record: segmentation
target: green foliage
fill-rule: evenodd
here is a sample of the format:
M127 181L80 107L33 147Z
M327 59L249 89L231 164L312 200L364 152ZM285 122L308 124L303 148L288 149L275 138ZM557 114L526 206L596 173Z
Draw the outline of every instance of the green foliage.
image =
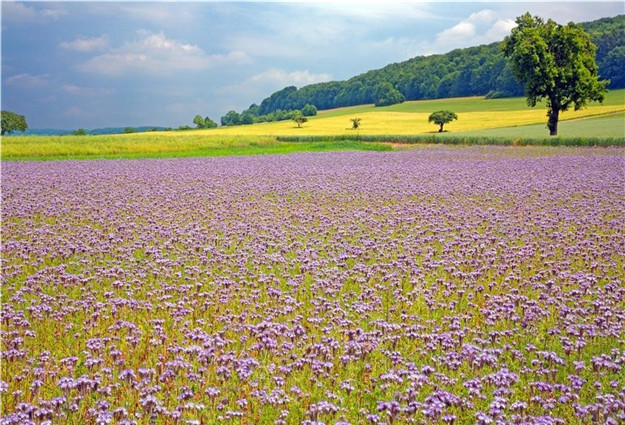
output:
M352 118L350 119L352 122L352 129L356 130L357 129L360 127L361 118Z
M512 31L511 35L505 38L502 48L505 56L510 59L514 76L519 81L525 84L525 91L528 105L533 107L541 100L546 99L548 110L548 127L551 135L556 135L560 112L567 111L572 105L576 111L591 101L603 101L607 82L599 80L595 55L596 47L581 26L573 23L563 26L551 20L545 22L539 17L534 17L527 13L516 20L517 26Z
M84 129L82 128L80 128L76 130L72 133L72 135L77 136L82 136L87 135L87 131Z
M611 89L621 88L625 87L625 15L618 15L620 16L609 18L604 18L594 21L581 24L584 29L590 36L592 41L597 47L597 54L596 59L599 70L600 79L610 80L608 87Z
M375 95L374 93L375 100L374 104L378 107L383 106L389 106L395 104L404 102L405 98L397 89L387 82L382 82L377 85L375 89Z
M240 123L240 116L236 111L232 110L225 115L226 116L221 117L221 125L226 126L230 126L239 125Z
M15 113L10 111L0 111L1 119L1 135L9 134L15 131L19 131L23 132L27 130L28 126L24 116Z
M428 122L436 124L440 126L439 132L443 132L443 128L444 124L445 124L458 119L458 117L456 113L446 110L440 110L442 111L437 111L431 114L428 118Z
M200 129L205 128L205 120L200 115L196 115L193 120L193 123L196 124L197 128Z
M215 128L218 126L216 122L215 122L207 116L204 119L204 128L210 129L211 128Z
M398 91L407 100L417 100L439 98L489 95L489 98L519 96L523 94L523 87L513 78L511 66L502 53L500 41L492 44L455 50L441 55L419 56L400 63L396 63L358 75L345 81L336 81L313 84L298 88L292 86L279 90L261 102L259 115L268 115L279 109L286 110L301 109L307 104L311 104L322 110L348 106L376 103L381 98L376 96L376 89L380 83L388 83ZM617 48L625 45L625 14L614 18L607 18L583 24L591 36L592 40L599 48L597 52L597 61L601 77L612 80L610 89L625 87L625 64Z
M124 129L124 133L128 134L136 132L134 131L136 130L132 127L127 127Z
M308 117L311 116L316 116L318 111L315 105L310 104L306 104L301 110L303 115Z
M293 111L293 112L291 120L297 124L298 128L300 128L302 124L308 121L308 118L304 116L302 112L298 110Z

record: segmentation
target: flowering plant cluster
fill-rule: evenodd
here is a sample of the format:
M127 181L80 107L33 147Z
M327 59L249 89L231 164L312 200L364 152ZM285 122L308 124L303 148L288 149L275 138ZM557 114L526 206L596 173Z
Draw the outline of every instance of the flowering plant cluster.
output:
M434 148L388 153L343 153L201 159L3 163L2 180L1 424L508 424L613 424L625 422L625 188L623 152L604 150L538 150L534 148Z

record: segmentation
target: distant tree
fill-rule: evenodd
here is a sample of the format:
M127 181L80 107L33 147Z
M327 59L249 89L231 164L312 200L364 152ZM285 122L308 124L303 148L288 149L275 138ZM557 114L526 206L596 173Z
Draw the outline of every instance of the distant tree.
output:
M80 128L76 130L71 134L77 136L87 135L86 129Z
M604 66L603 73L606 75L610 75L610 87L625 87L625 46L619 46L611 50L604 60Z
M240 123L240 116L236 111L232 110L225 114L227 115L221 117L221 125L226 126L230 126L239 125Z
M0 111L1 119L1 135L9 134L15 131L19 131L24 132L29 128L23 115L19 115L13 112L9 111Z
M187 131L193 129L190 126L186 125L182 126L179 126L177 130L178 131Z
M196 115L193 120L193 123L196 124L197 128L200 129L205 128L205 119L200 116L201 115Z
M583 107L590 101L603 101L608 81L600 81L598 75L598 67L595 60L596 47L580 25L571 23L565 26L558 24L550 19L546 23L539 17L534 17L527 13L516 19L517 27L513 28L511 34L505 38L502 46L504 54L511 61L513 74L518 81L525 84L525 91L528 106L534 107L541 99L546 99L548 121L547 126L552 136L557 135L559 113L567 111L572 105L576 111Z
M251 113L247 111L245 111L240 115L239 120L239 124L245 125L249 125L254 123L255 121L255 116Z
M352 121L352 129L358 129L360 126L361 118L353 118L349 119Z
M127 127L124 129L124 133L128 134L130 133L134 133L135 131L136 130L132 127Z
M302 124L308 121L307 117L304 116L301 111L297 110L293 113L291 120L295 122L297 124L298 128L300 128Z
M248 108L248 109L242 112L243 113L247 112L256 117L260 115L260 106L254 103Z
M444 124L445 124L458 119L457 115L453 112L445 110L440 110L442 111L437 111L431 114L428 119L428 122L432 122L440 126L439 132L443 132L443 128Z
M218 126L216 122L215 122L207 116L207 117L204 118L204 124L205 128L215 128Z
M382 82L377 85L375 89L374 95L375 99L375 106L387 106L395 104L404 102L405 98L391 83L386 82Z
M301 111L303 115L308 117L311 116L316 116L318 111L317 110L316 106L315 106L311 104L306 104L302 109Z

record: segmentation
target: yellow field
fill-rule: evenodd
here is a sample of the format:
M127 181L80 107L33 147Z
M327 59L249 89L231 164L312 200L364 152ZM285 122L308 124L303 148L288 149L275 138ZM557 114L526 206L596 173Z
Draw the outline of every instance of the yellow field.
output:
M28 136L2 137L1 156L5 159L120 156L125 157L139 156L206 155L244 154L243 150L270 152L287 151L291 148L277 141L276 136L310 136L377 135L417 135L437 132L438 126L427 122L430 112L446 108L457 113L458 120L445 125L448 134L541 124L546 125L546 107L528 108L523 98L517 98L486 100L480 97L472 98L448 99L409 102L382 108L366 105L322 111L299 128L291 120L285 121L202 130L140 133L96 136ZM594 116L618 116L625 111L625 90L610 91L603 104L593 104L578 111L567 111L561 115L561 122ZM359 130L352 130L350 118L362 118ZM619 137L619 133L606 136L599 129L596 136ZM549 136L545 127L544 137ZM301 146L292 149L306 149Z
M387 108L377 108L367 105L321 112L299 128L291 121L286 121L229 127L223 127L199 131L204 135L242 136L323 135L352 134L350 118L358 117L362 119L358 133L365 135L382 135L386 134L403 135L437 132L438 127L427 122L429 114L436 108L454 110L455 105L462 109L467 108L468 99L447 99L442 100L407 102ZM445 129L453 132L479 130L536 124L546 124L546 111L544 107L529 108L521 101L517 99L514 105L506 105L507 99L487 101L476 97L473 102L479 110L462 112L458 112L458 120L446 125ZM578 111L571 110L561 114L561 121L577 119L591 116L624 112L623 90L610 93L604 104L593 104ZM408 112L412 110L425 109L429 105L430 112ZM495 110L500 105L505 105L503 110ZM173 133L176 137L181 133Z

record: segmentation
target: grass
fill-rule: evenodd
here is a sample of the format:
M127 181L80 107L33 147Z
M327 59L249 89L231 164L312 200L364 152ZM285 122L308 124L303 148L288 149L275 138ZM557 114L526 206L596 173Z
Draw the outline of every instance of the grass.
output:
M161 134L151 133L152 137L139 139L125 135L54 137L19 137L11 138L10 143L3 143L2 159L21 160L103 159L117 159L181 157L229 156L269 154L285 154L297 152L318 152L344 150L388 151L393 149L388 144L346 140L341 142L313 141L304 143L290 142L280 142L271 137L210 137L195 135L177 138L165 137Z
M173 157L275 154L296 152L340 150L389 150L393 147L362 142L384 142L399 138L418 143L519 144L519 140L539 140L538 144L555 144L554 139L547 140L545 105L534 108L527 107L524 98L488 99L480 97L414 101L382 108L366 105L322 111L301 128L289 121L181 132L158 132L97 136L28 136L2 137L1 154L3 160L40 160L106 158ZM622 144L625 137L625 90L610 91L602 104L592 104L582 110L565 112L561 116L559 144ZM430 113L440 109L448 109L458 113L459 119L445 126L447 133L437 134L436 126L426 121ZM361 117L362 126L356 131L350 129L352 117ZM588 138L600 138L598 143L589 142Z

